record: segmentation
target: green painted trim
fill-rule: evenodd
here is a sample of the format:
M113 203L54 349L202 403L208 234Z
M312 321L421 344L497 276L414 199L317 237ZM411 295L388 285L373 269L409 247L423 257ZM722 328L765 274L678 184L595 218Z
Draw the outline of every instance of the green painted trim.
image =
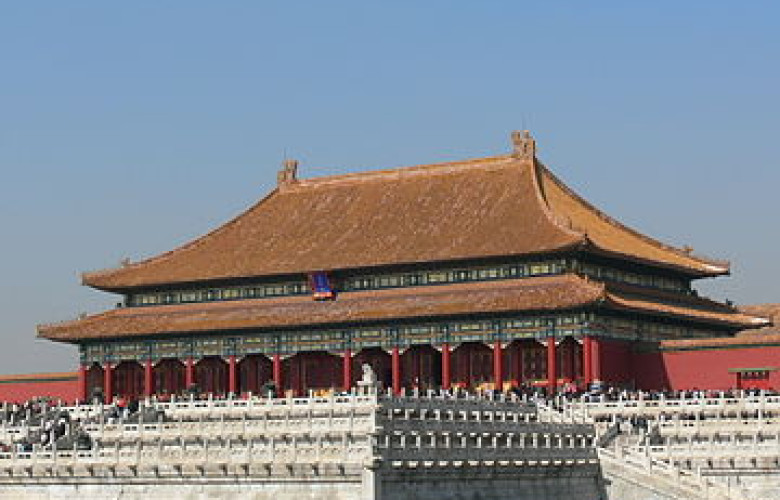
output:
M543 260L531 259L512 260L508 262L481 265L476 263L418 270L364 273L338 277L332 276L335 292L340 293L397 288L410 288L445 285L459 283L505 280L564 274L570 270L566 258L552 256ZM275 282L259 282L248 284L228 286L203 286L192 288L179 288L164 290L153 290L128 294L125 301L128 307L152 307L175 304L220 302L311 295L310 286L306 277L297 279ZM534 272L534 268L545 266L547 270ZM480 275L480 272L495 272L495 275ZM153 300L144 304L144 298ZM231 297L224 297L230 291Z
M339 351L346 348L361 349L368 347L404 347L428 344L438 345L446 341L459 342L496 340L496 335L503 341L529 338L542 339L552 336L584 336L588 312L576 309L559 311L554 314L509 314L491 318L466 316L449 318L437 318L426 321L410 321L369 325L360 325L277 331L224 331L202 335L162 337L158 336L116 341L86 342L82 344L84 363L134 361L192 357L261 354L291 354L301 351Z
M573 272L596 280L623 283L652 290L661 290L684 294L691 293L688 279L679 276L674 277L649 271L629 270L603 262L599 263L573 256L553 253L544 258L522 257L503 257L498 260L470 259L458 262L431 263L425 268L405 266L329 272L336 293L401 288L412 288L445 285L459 283L495 281L557 275ZM125 300L126 307L152 307L175 304L202 303L312 295L307 277L296 274L288 279L280 281L262 279L230 283L195 283L191 287L175 285L127 292Z
M62 382L77 381L79 376L70 376L68 377L42 378L16 379L0 379L0 384L30 383L53 382Z
M778 370L778 367L760 367L758 368L737 368L729 369L728 372L733 373L756 372L769 372Z

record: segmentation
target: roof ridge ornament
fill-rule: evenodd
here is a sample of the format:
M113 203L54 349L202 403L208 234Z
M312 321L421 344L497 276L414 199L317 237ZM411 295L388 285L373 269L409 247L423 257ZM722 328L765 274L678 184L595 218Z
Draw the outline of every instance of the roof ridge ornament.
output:
M298 161L293 159L285 159L282 163L282 168L277 175L278 186L281 187L290 185L298 181L297 175Z
M518 159L523 160L535 160L536 145L535 141L528 130L524 130L522 131L513 131L511 135L513 146L513 156Z

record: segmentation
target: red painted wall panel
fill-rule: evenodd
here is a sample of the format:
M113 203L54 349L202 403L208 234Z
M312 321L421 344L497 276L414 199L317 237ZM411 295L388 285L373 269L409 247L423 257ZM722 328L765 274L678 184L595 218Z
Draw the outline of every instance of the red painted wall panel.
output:
M54 381L48 382L38 381L0 381L0 401L5 402L23 402L33 398L47 396L55 400L61 399L65 402L71 403L78 399L79 393L78 380Z
M635 353L636 375L638 386L647 389L657 389L668 388L674 390L699 388L704 389L723 390L736 387L736 374L728 370L739 369L773 367L780 367L780 346L767 347L716 349L654 353ZM774 371L769 373L769 386L775 390L780 389L780 371Z
M633 354L634 366L634 377L638 388L649 390L662 390L671 388L666 373L666 369L664 365L664 360L663 353L659 352L636 352Z
M632 357L633 358L631 343L622 341L598 339L599 345L601 375L601 380L612 385L631 385L634 378Z

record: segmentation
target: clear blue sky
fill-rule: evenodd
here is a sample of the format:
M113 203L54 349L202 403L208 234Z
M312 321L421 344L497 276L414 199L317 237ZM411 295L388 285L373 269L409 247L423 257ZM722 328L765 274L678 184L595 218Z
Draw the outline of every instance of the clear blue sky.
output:
M509 151L509 131L529 127L538 139L541 158L574 189L618 219L664 241L733 261L733 276L700 285L705 294L742 303L780 302L778 213L780 178L780 2L468 2L464 1L324 2L24 2L0 3L0 274L4 292L0 307L0 373L74 369L75 349L35 339L35 325L109 308L117 298L79 286L80 271L116 266L123 257L137 259L169 249L231 218L270 189L284 154L300 160L302 177L457 159Z

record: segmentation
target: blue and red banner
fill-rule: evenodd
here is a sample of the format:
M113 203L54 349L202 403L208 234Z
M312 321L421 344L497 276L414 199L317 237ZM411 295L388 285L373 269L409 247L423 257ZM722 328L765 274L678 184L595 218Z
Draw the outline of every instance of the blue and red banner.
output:
M315 272L309 274L309 281L314 300L326 300L335 298L335 293L332 287L327 273L323 272Z

